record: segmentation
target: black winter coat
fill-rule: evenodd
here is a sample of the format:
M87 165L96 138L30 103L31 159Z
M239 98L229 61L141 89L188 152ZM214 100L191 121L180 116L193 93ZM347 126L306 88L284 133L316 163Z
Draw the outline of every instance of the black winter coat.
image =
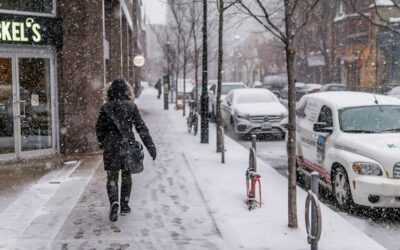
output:
M111 101L102 106L96 125L96 130L97 138L101 148L104 150L103 154L105 170L118 170L122 169L124 160L120 155L121 150L123 149L122 136L114 122L106 110L112 111L114 116L119 122L122 130L127 132L131 139L135 139L133 131L133 126L134 126L145 146L153 158L156 156L156 148L150 135L146 125L142 119L136 104L131 101Z

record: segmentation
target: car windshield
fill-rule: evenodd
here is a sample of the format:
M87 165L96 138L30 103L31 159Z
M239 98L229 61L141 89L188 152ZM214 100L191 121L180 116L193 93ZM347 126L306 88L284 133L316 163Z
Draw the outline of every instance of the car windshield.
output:
M230 85L222 85L222 89L221 94L223 95L227 95L231 90L245 88L245 86L240 84L234 84Z
M400 133L400 106L391 106L377 105L375 106L357 107L351 108L347 108L340 111L339 116L340 123L340 127L343 132L354 133Z
M400 95L400 87L395 87L397 88L393 88L390 93L390 95Z
M346 86L338 85L332 85L334 86L330 86L325 89L328 91L345 91L347 90Z
M253 93L249 94L243 94L238 96L236 103L241 104L246 104L263 103L267 103L276 102L276 100L273 94L267 93Z

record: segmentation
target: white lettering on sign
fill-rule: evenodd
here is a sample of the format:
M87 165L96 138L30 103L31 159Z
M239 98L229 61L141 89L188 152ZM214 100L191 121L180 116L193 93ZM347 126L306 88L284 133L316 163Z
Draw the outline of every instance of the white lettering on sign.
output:
M35 22L34 18L27 18L25 22L4 21L0 21L0 41L24 42L29 42L29 38L26 33L27 29L32 31L32 35L31 39L36 43L40 42L42 40L41 29L41 25Z

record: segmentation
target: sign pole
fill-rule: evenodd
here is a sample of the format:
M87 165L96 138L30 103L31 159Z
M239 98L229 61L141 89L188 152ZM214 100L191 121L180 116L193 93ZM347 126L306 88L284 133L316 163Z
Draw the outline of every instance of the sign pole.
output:
M163 78L163 83L164 99L164 110L168 110L169 108L169 93L170 81L170 77L169 75L165 75Z

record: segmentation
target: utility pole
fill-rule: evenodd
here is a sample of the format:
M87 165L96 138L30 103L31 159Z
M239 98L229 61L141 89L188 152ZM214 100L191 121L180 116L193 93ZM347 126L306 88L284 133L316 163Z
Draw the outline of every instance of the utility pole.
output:
M209 132L208 111L208 74L208 69L207 62L208 64L207 52L208 48L207 47L207 0L203 0L203 51L202 80L202 84L201 107L201 143L209 143Z
M133 10L132 14L133 24L133 52L134 56L140 55L139 54L139 50L138 41L139 37L138 16L138 4L137 0L133 0ZM140 90L140 67L134 66L134 77L133 75L134 83L134 90L136 98L139 94Z

